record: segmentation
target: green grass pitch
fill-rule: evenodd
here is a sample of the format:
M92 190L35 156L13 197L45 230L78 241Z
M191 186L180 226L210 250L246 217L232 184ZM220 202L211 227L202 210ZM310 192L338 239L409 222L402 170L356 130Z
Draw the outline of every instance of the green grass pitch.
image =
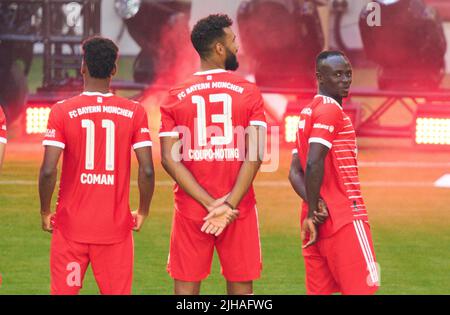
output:
M398 168L390 169L361 167L361 181L369 184L362 187L369 213L377 258L381 268L381 287L378 294L448 294L450 290L450 232L448 228L450 195L446 189L423 186L415 187L383 187L371 185L383 180L393 182L431 182L447 170L439 165L435 168L419 169ZM40 225L38 191L36 182L42 151L37 144L23 150L24 144L12 144L7 156L0 181L0 272L3 280L0 290L0 294L49 294L49 256L50 234L41 231ZM287 184L289 153L286 149L281 156L282 163L277 172L258 174L255 190L257 195L264 266L261 279L255 282L255 294L305 294L303 261L301 255L299 229L299 200ZM135 266L133 288L133 294L172 294L172 281L165 271L173 210L172 189L167 183L169 179L160 166L155 152L157 181L163 185L157 185L151 208L151 214L140 233L135 233ZM411 152L375 149L361 149L360 157L362 161L390 160L407 159ZM210 277L202 284L202 294L225 294L225 286L216 255ZM98 290L89 268L81 294L97 294ZM415 152L415 159L443 161L447 154L419 153ZM136 207L138 194L136 185L131 186L131 206ZM277 187L263 185L268 180L281 184ZM136 177L136 166L134 161L132 183Z

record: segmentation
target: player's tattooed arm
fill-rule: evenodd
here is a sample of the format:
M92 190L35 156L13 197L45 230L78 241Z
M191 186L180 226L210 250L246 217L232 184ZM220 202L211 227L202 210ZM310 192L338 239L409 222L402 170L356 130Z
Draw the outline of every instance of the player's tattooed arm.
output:
M176 157L172 156L172 148L177 144L178 138L172 137L160 137L161 145L161 153L162 157L161 161L162 165L167 172L177 183L184 191L201 204L209 211L212 210L215 199L207 193L196 180L192 174Z
M45 149L44 158L40 169L39 180L39 191L41 208L40 213L41 213L42 227L43 231L52 232L53 228L51 222L52 213L51 212L51 201L55 186L57 177L57 166L62 150L61 148L52 146L46 146Z
M154 190L155 180L153 163L152 156L152 152L151 147L143 147L135 150L135 153L139 164L138 177L138 185L140 198L139 199L139 206L138 210L132 213L135 220L135 225L134 230L139 231L144 221L148 215L151 202Z

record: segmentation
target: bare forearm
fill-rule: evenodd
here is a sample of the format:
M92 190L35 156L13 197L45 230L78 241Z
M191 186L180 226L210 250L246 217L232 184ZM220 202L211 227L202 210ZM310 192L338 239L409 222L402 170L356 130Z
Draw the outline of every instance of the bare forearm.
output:
M140 166L138 174L138 185L140 197L139 200L139 207L138 209L140 214L146 216L148 215L151 202L154 191L155 180L154 176L154 172L152 168L147 168Z
M237 207L241 200L247 192L251 185L261 165L261 161L244 161L241 167L235 184L229 196L226 200L229 203L234 207Z
M49 213L51 210L51 201L54 190L56 183L57 173L56 168L50 172L46 172L41 169L39 179L39 190L41 209L41 214Z
M247 128L246 139L246 158L241 167L234 185L229 195L226 200L232 207L236 208L250 187L262 163L264 151L266 131L265 127L251 126Z
M297 194L299 196L305 201L307 202L307 198L304 180L304 173L300 172L291 171L289 175L289 180L294 190Z
M163 161L163 167L167 172L177 183L184 191L201 204L205 207L208 207L214 200L198 183L192 174L183 164L179 162L169 161Z
M5 145L4 143L0 143L0 174L1 172L2 167L3 163L5 150Z
M314 212L317 211L318 206L318 202L320 195L320 190L323 178L324 172L324 162L322 160L314 162L308 162L307 165L305 177L305 187L308 204L309 208L308 217L312 217Z

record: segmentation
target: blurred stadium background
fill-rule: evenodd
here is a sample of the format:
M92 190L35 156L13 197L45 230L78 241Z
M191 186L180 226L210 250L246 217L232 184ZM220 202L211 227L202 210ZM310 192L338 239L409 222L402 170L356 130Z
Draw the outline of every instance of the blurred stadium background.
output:
M363 192L369 213L377 257L381 270L381 286L379 294L450 294L450 193L450 48L450 2L443 0L316 0L194 0L190 1L146 0L137 1L87 0L72 1L2 0L0 4L0 102L8 118L8 141L4 165L0 179L0 294L49 294L48 259L50 236L40 230L37 178L43 150L40 144L51 105L56 101L81 92L81 79L78 73L81 39L98 33L116 41L120 48L119 72L113 84L116 93L142 101L149 116L157 178L157 184L149 218L143 230L135 236L135 257L134 294L171 294L173 283L165 271L173 207L171 181L161 167L157 132L159 125L159 107L169 87L197 69L198 61L189 41L189 30L196 20L211 13L227 13L233 18L240 43L238 72L258 85L263 92L271 132L279 129L280 150L269 152L273 163L279 157L279 165L274 172L259 173L255 184L260 218L264 268L262 277L255 285L255 294L304 294L304 270L300 246L299 199L290 187L287 178L297 113L311 98L315 91L313 68L315 55L325 48L344 50L354 65L353 89L343 108L351 115L358 136L360 172ZM202 294L221 294L225 292L225 284L216 258L211 275L203 285ZM82 294L95 294L99 291L89 270ZM137 187L132 184L131 207L137 206ZM134 166L131 181L135 184L136 170Z

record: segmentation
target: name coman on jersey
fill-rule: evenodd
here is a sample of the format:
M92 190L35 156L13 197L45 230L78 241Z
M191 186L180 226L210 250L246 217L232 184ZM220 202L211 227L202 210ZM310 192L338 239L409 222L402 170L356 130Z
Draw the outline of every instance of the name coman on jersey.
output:
M59 147L64 150L61 177L56 212L56 226L66 238L79 242L104 244L119 242L126 238L133 225L129 204L129 192L131 148L136 149L151 145L146 112L140 104L114 95L110 93L106 94L85 92L80 95L57 103L52 107L43 145Z

